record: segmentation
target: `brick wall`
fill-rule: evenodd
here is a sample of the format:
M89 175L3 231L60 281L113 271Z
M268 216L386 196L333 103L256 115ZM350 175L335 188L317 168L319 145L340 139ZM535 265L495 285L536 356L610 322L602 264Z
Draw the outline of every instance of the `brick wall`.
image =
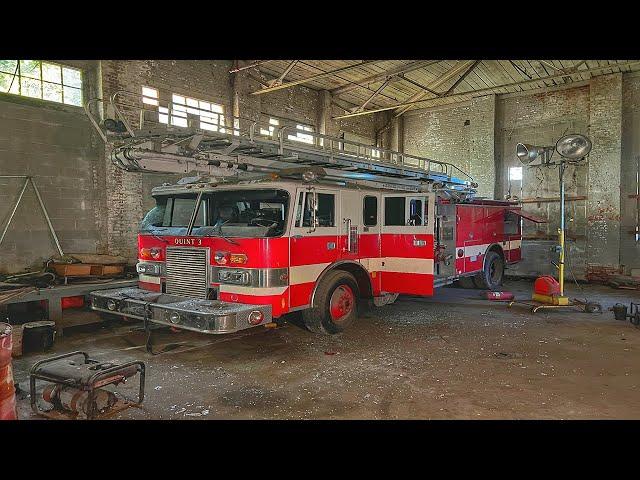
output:
M621 187L620 252L621 262L627 272L640 270L640 242L636 241L635 230L638 220L638 211L640 200L629 196L638 194L638 178L640 174L640 118L640 77L636 74L623 75L622 110L622 146Z
M0 175L28 175L34 178L64 253L84 252L95 253L101 251L106 241L99 221L103 208L99 187L101 149L82 108L0 93ZM0 273L16 272L28 268L40 268L43 261L58 253L33 189L29 184L0 248ZM24 181L18 178L0 179L0 217L3 229L16 202ZM85 94L91 96L96 64L91 62L66 62L73 66L83 68L86 83Z
M634 227L636 204L628 196L635 193L640 141L637 107L640 103L640 77L636 74L600 76L571 88L559 88L531 94L522 93L478 98L471 102L444 107L412 111L405 115L404 147L407 152L449 162L467 170L480 182L480 194L500 198L509 193L525 198L551 198L559 196L558 170L524 167L522 184L509 181L509 167L522 166L515 155L515 145L519 142L550 146L563 134L575 132L590 135L595 147L587 163L568 168L565 175L566 195L588 199L567 202L568 253L573 273L579 277L585 276L588 263L614 266L623 263L627 270L639 267L639 248L633 234L625 233ZM554 257L550 250L555 242L560 215L558 202L525 203L525 209L549 219L547 224L535 225L525 221L524 233L529 239L523 243L524 260L514 270L515 274L531 275L556 272L550 262Z

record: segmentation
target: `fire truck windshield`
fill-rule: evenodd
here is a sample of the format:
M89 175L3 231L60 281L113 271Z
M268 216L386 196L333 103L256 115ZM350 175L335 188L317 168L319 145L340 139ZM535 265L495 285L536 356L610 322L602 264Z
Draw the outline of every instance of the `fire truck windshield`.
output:
M287 191L274 189L257 189L255 190L228 190L206 193L202 197L200 205L196 206L197 193L156 196L156 206L147 213L141 223L139 232L156 235L185 235L194 212L197 207L192 236L249 237L271 237L283 235L285 229L289 203L289 195Z

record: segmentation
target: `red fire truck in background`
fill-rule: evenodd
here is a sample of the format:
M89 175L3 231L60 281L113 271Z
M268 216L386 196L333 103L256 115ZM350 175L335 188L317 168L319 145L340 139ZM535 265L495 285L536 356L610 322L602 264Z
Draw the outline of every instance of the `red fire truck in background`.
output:
M128 172L197 172L175 184L164 184L153 189L156 206L142 219L138 239L138 287L95 291L90 294L92 309L202 333L228 333L267 323L291 312L301 311L306 326L313 332L333 334L343 331L357 316L358 301L367 299L377 306L393 303L399 294L433 296L435 289L457 281L468 287L494 289L502 283L505 267L521 260L521 209L516 203L478 198L473 180L454 165L305 131L302 143L286 125L265 134L257 122L249 122L247 131L220 125L217 131L163 126L133 130L116 107L117 120L100 126L92 117L92 121L104 139L112 143L111 161Z

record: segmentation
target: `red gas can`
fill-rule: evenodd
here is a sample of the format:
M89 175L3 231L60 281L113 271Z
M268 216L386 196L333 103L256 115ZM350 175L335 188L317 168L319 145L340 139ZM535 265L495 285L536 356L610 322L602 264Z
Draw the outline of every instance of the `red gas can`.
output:
M17 419L15 397L15 389L13 379L11 360L12 346L12 337L11 326L5 323L0 323L0 420L13 420Z
M536 279L534 285L534 293L538 294L543 295L551 296L560 294L560 286L557 280L551 276L541 276Z

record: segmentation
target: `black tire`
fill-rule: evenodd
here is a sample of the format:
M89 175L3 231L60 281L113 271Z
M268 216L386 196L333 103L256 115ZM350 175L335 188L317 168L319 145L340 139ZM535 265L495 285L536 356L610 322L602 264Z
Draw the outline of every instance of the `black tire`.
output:
M460 277L457 282L460 287L463 288L468 289L472 289L476 288L475 282L474 281L472 277Z
M317 289L312 307L302 312L304 323L307 329L315 333L330 334L342 333L357 318L358 302L360 296L356 280L351 274L340 270L336 270L328 273L322 280ZM343 317L339 318L333 316L330 310L332 297L335 292L338 297L334 297L334 306L337 300L344 299L343 303L345 308L339 311L347 310ZM350 291L353 298L349 301Z
M483 271L472 278L477 288L489 290L494 290L498 288L502 285L505 265L503 257L498 253L494 251L491 251L486 254Z

